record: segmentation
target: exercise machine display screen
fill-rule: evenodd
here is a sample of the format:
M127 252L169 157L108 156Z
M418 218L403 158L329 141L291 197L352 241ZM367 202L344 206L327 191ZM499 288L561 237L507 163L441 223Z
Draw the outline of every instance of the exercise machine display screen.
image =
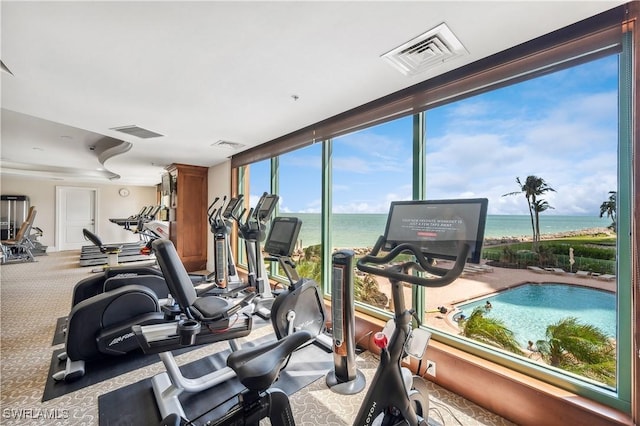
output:
M485 228L488 200L484 198L474 199L439 200L401 201L392 202L385 230L385 242L382 249L388 251L403 243L410 243L418 246L427 257L455 260L460 244L466 242L470 247L468 262L479 263Z
M264 251L274 256L281 256L290 257L294 250L298 237L302 223L300 219L293 217L276 217L272 222L268 238L265 243Z
M258 206L259 212L258 210L257 218L260 222L264 222L266 220L270 218L277 204L279 198L278 195L272 194L262 196L261 201Z
M238 197L234 197L230 199L222 215L223 218L230 218L236 215L237 214L237 210L241 207L242 200L242 196Z

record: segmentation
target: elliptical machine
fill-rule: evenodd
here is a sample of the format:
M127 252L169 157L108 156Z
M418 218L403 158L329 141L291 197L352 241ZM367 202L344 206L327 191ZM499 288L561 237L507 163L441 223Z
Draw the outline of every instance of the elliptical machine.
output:
M214 271L205 277L205 281L215 283L216 287L208 291L209 294L213 294L221 296L234 296L240 291L248 287L240 278L238 274L230 243L231 221L237 214L242 205L243 195L231 198L226 202L227 198L225 195L219 207L217 205L219 198L215 199L208 208L207 214L211 232L213 235Z
M244 209L238 216L232 216L237 223L240 237L245 241L245 251L247 259L248 273L248 282L249 286L255 288L258 294L254 304L255 308L254 313L264 319L270 319L271 307L274 300L271 290L265 265L262 257L261 242L265 241L266 233L266 222L271 218L279 200L279 196L274 194L269 194L265 192L261 197L254 208L248 210Z
M379 238L371 253L358 260L357 267L361 271L389 279L394 305L394 317L383 332L375 333L374 342L381 350L379 364L353 425L371 425L378 417L382 417L381 425L398 425L402 424L427 426L429 406L428 389L423 377L413 376L408 368L402 366L402 360L408 355L421 359L428 344L430 333L418 328L414 330L411 322L416 312L405 307L403 283L428 287L440 287L449 284L460 276L467 260L479 263L486 219L487 199L470 199L466 200L451 200L392 202L385 233ZM449 269L435 266L435 259L455 260L455 264ZM415 260L406 260L401 254L411 254ZM385 255L378 256L381 251L389 252ZM425 277L422 272L430 274Z

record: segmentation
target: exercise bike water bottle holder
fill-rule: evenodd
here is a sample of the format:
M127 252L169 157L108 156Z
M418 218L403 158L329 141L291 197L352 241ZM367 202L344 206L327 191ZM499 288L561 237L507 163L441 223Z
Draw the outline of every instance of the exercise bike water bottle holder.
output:
M184 346L188 346L192 345L196 343L196 338L197 334L201 331L201 325L198 321L191 319L183 319L178 322L177 328L177 332L180 338L180 345Z

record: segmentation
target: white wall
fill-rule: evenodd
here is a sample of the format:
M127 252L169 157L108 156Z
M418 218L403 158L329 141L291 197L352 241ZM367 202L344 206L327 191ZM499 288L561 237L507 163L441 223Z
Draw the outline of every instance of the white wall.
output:
M98 189L98 203L99 209L96 213L96 232L105 243L129 242L138 241L138 236L109 221L109 218L123 218L138 213L144 205L156 205L156 188L143 186L126 186L130 191L130 195L126 197L120 197L118 191L124 185L110 184L88 184L55 180L3 175L0 184L0 191L2 195L27 195L30 200L30 205L36 207L37 212L34 225L43 230L43 236L38 240L44 245L49 246L49 251L54 251L56 222L55 211L56 186L85 187Z
M225 196L229 197L231 193L231 163L229 159L227 162L209 168L208 173L208 205L217 197L221 198ZM214 270L213 247L213 235L208 231L207 244L207 268L210 272Z

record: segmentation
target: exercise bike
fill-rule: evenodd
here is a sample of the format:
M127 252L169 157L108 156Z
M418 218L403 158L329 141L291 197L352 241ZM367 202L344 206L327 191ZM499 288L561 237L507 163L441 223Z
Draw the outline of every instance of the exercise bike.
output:
M285 392L272 386L291 353L311 339L311 333L303 330L290 335L283 339L253 348L239 350L230 354L227 360L227 365L236 375L239 380L246 389L236 395L238 402L223 415L215 421L208 421L206 426L227 425L257 425L261 419L269 418L271 426L294 426L295 424L288 396ZM193 423L176 413L171 413L161 421L161 426L173 426L192 425Z
M65 350L57 358L65 363L63 370L52 374L55 381L72 381L84 375L86 362L110 356L119 356L142 349L133 332L133 326L150 325L175 327L177 319L186 312L196 312L202 320L216 323L217 328L227 332L202 333L199 337L202 343L211 343L246 336L251 330L251 318L235 321L233 329L223 325L234 313L250 304L255 295L249 294L239 301L213 296L202 296L198 293L169 240L157 239L153 244L161 241L165 245L171 245L176 262L181 266L186 279L177 281L171 274L173 270L161 267L159 274L153 269L113 269L114 275L110 278L108 273L79 283L74 290L74 303L68 317L65 332ZM164 295L165 299L161 299L159 295Z
M357 268L361 271L390 279L394 309L394 317L383 332L375 333L374 342L381 350L379 364L353 425L419 425L428 426L429 401L427 384L422 377L412 375L409 369L402 366L402 360L409 354L417 358L422 358L428 344L430 334L422 329L413 330L412 322L415 312L405 307L403 283L428 287L440 287L449 284L460 276L468 259L478 264L483 239L487 205L487 199L453 200L393 202L388 218L385 234L379 238L371 253L358 260ZM455 259L454 265L449 269L435 266L435 259ZM414 260L407 260L406 254L412 256ZM381 250L388 253L379 256Z
M187 418L178 396L185 392L198 393L238 376L250 392L243 397L253 401L259 394L262 399L263 394L274 380L284 359L277 356L278 361L272 358L271 350L251 349L240 349L234 339L248 335L252 326L252 315L243 308L249 305L255 294L246 295L237 310L238 304L223 317L212 319L205 314L206 305L199 304L186 271L170 241L161 239L153 242L153 248L168 285L180 309L180 317L174 321L156 325L140 325L131 327L142 350L147 354L158 353L167 370L151 378L153 391L162 419L174 414L181 418ZM197 345L211 342L216 336L218 341L227 340L233 352L226 368L214 371L198 378L188 378L183 376L173 356L171 351L185 345ZM269 348L285 348L288 353L314 337L308 330L301 330L265 346ZM277 343L287 341L291 336L296 343ZM272 349L282 355L281 349ZM272 398L283 398L272 394ZM238 351L241 355L233 355Z
M268 237L264 246L264 250L267 255L264 260L277 262L280 269L287 277L288 283L286 288L278 292L272 305L270 315L273 328L278 339L300 330L306 330L311 332L320 346L330 351L333 346L330 337L324 333L326 329L326 313L324 307L324 300L317 283L313 280L299 277L291 256L294 250L302 224L301 220L295 217L276 217L272 221Z

